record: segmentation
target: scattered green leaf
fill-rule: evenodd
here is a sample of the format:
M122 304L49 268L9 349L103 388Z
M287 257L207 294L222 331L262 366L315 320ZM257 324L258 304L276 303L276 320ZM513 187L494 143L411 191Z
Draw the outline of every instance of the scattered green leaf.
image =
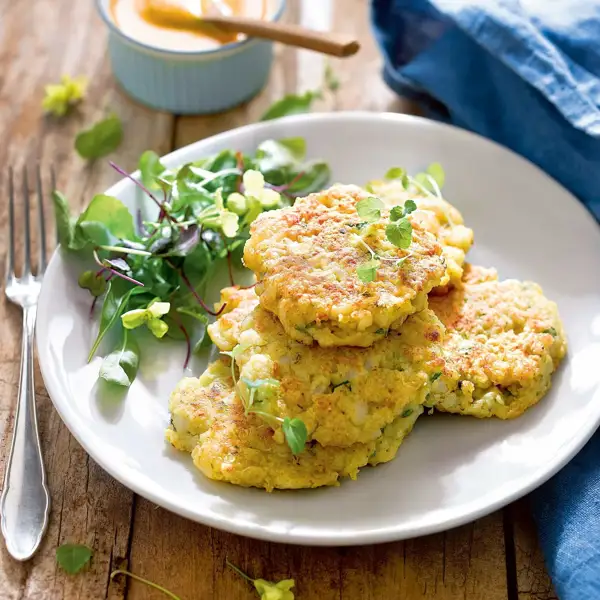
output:
M294 94L287 95L270 106L260 119L260 121L265 121L292 115L306 113L310 111L312 104L314 100L321 97L321 91L308 91L303 94L298 95Z
M433 373L430 377L430 382L434 382L443 374L440 372L435 372L437 373Z
M76 574L81 571L90 560L94 552L86 545L66 543L58 547L56 551L56 560L60 567L66 572L72 575Z
M542 334L543 333L546 334L550 334L554 337L557 337L558 334L556 329L554 327L550 327L550 328L543 330Z
M403 411L401 415L401 418L406 418L413 414L414 410L412 408L408 408Z
M80 156L85 159L96 159L107 155L114 151L121 143L123 136L123 130L122 123L117 115L113 114L105 119L100 121L87 130L85 130L78 134L75 141L75 148Z

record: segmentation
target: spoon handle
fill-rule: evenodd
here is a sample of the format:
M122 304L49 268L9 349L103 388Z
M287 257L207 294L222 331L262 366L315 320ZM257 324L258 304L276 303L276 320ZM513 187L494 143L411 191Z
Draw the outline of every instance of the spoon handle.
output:
M297 47L303 48L338 57L348 57L354 55L360 48L359 42L352 36L344 34L310 30L300 26L275 22L235 16L228 16L206 15L201 18L204 23L213 25L223 30L240 33L259 38L268 39Z

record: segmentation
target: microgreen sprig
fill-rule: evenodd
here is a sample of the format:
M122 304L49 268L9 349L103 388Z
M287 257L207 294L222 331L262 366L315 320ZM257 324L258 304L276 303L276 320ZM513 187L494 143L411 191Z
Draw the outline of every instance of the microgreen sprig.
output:
M287 443L294 455L300 454L304 449L308 436L308 432L305 424L300 418L279 417L262 409L262 401L259 409L255 404L258 394L266 394L279 388L281 382L272 378L267 378L251 380L243 375L238 383L236 376L236 361L239 356L248 349L247 345L238 344L230 351L224 351L220 353L231 358L231 375L234 386L239 390L238 394L243 406L245 415L255 414L269 422L281 425ZM239 383L243 383L245 387L240 389Z
M417 209L416 203L410 199L401 206L396 206L391 209L388 223L385 228L386 238L395 246L401 249L406 249L410 246L412 239L412 224L407 217ZM368 261L359 265L356 270L359 280L363 283L369 283L375 281L381 261L394 261L399 267L412 253L400 258L381 256L372 249L360 235L355 234L356 241L368 250L371 257ZM367 223L374 223L380 219L384 205L380 199L375 197L369 197L358 202L356 206L358 215Z

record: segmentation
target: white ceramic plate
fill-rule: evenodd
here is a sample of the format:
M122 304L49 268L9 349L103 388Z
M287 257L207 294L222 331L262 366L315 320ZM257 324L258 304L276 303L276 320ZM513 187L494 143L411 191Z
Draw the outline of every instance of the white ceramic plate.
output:
M422 417L392 463L363 471L356 482L345 481L340 487L306 491L268 493L210 481L196 472L188 455L178 453L162 440L169 419L167 407L168 395L182 375L184 349L175 342L146 351L137 379L125 397L109 399L98 392L97 379L100 358L85 364L96 326L89 323L89 295L77 287L78 266L59 253L54 256L46 274L38 310L37 339L43 377L51 397L64 422L94 460L125 485L155 503L191 519L240 534L269 540L318 545L362 544L407 538L449 528L487 514L538 486L565 464L587 441L600 421L600 228L577 200L533 165L501 147L462 130L410 116L360 113L297 116L240 128L194 144L164 157L170 167L228 148L251 151L267 137L305 136L310 156L329 160L335 181L359 184L380 176L391 166L403 166L415 171L436 160L446 169L445 196L459 208L477 238L469 259L472 263L497 267L502 278L531 279L540 283L549 297L557 302L569 336L569 355L555 379L551 393L520 419L510 422L447 416ZM134 207L142 200L132 183L124 179L108 191ZM191 367L197 375L205 366L200 360Z

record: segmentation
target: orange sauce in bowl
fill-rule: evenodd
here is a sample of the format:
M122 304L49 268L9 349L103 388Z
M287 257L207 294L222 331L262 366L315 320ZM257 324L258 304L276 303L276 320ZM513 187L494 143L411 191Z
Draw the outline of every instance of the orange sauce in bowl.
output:
M245 39L242 34L228 33L202 23L201 16L219 11L225 15L235 15L263 19L267 16L267 0L110 0L110 11L113 21L122 32L129 37L144 44L169 50L198 51L215 49L223 45Z

